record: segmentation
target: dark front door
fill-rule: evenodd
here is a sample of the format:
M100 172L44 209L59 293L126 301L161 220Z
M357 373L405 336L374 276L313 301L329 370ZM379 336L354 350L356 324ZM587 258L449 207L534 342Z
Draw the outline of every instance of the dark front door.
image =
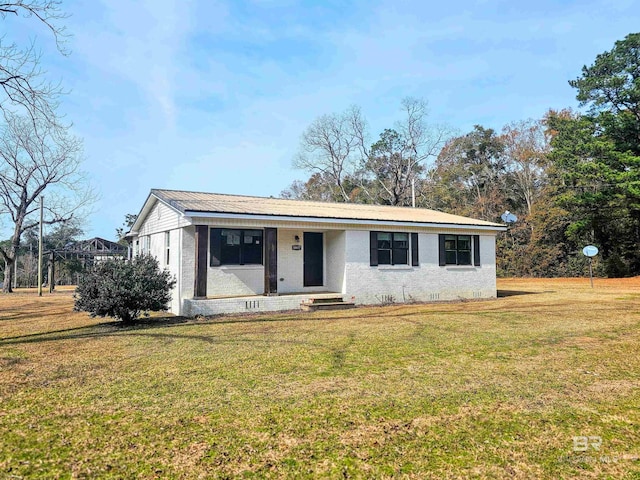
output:
M311 232L304 232L303 243L304 271L304 286L323 286L323 233Z

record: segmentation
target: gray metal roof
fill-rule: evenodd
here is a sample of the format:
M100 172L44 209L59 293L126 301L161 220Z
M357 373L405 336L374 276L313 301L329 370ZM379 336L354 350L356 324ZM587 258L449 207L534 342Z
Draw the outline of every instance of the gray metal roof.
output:
M503 225L428 209L404 207L361 204L308 201L236 195L157 189L152 189L151 194L182 213L194 217L199 213L209 214L258 215L265 216L312 218L384 222L401 222L492 227L498 230L504 229Z

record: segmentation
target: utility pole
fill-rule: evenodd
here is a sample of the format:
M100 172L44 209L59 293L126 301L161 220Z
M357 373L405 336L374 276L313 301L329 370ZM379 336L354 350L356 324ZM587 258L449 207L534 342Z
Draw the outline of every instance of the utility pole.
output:
M44 199L42 195L40 198L40 213L39 236L39 240L38 263L38 295L42 297L42 287L43 277L42 279L43 271L42 273L43 265L43 211Z
M411 180L412 198L412 207L415 208L415 180L413 177Z

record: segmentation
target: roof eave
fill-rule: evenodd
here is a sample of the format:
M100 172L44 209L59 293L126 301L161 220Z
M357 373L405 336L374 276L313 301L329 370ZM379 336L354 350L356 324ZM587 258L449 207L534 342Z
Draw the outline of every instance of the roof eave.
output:
M189 210L185 210L184 215L188 217L207 218L227 218L253 220L302 222L325 223L351 224L360 225L382 225L409 226L427 228L452 228L470 230L506 231L507 227L497 224L467 224L444 222L420 222L366 219L357 219L326 217L255 214L245 214Z

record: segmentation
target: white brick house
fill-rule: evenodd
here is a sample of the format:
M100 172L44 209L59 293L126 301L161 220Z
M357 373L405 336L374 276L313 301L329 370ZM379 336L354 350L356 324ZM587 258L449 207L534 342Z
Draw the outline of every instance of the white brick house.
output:
M128 236L132 242L134 253L151 253L177 278L170 312L186 316L253 311L272 311L299 308L302 299L325 294L336 294L357 304L449 300L469 298L494 298L496 292L495 235L505 228L498 224L417 208L317 202L153 189L150 194Z

